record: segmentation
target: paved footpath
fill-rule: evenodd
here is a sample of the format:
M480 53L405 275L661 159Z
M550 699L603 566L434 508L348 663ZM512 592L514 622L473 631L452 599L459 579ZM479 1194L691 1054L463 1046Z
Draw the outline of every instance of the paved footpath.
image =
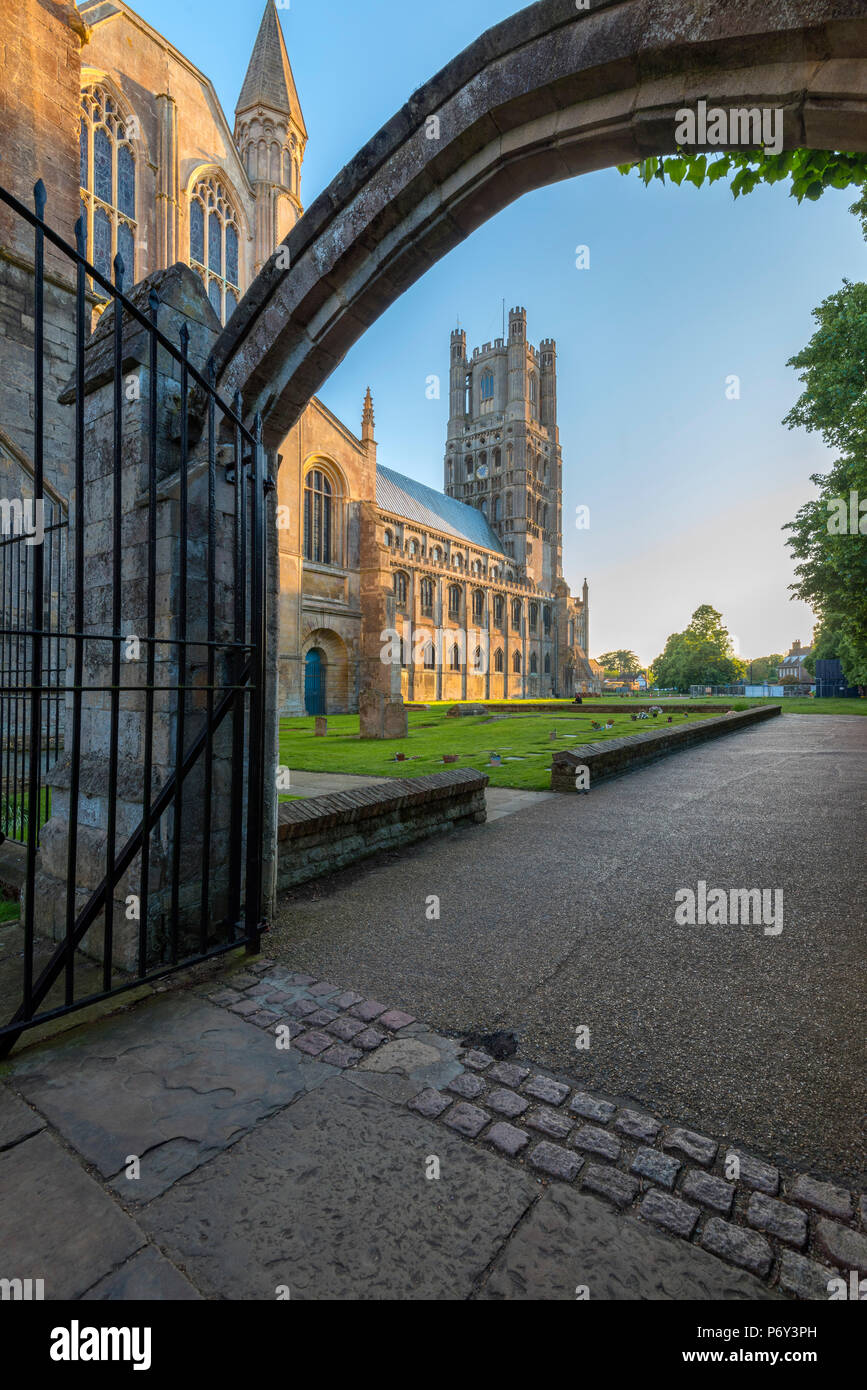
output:
M579 796L558 796L487 825L460 831L294 891L284 899L267 951L289 966L393 1000L446 1034L513 1030L525 1056L616 1100L630 1100L709 1134L723 1135L781 1165L862 1190L865 1184L864 1093L867 992L865 981L864 809L867 798L867 717L787 715L682 753ZM674 918L676 890L704 880L709 887L783 889L785 927L776 937L755 926L676 926ZM590 1051L575 1051L575 1029L590 1028ZM439 919L428 919L430 897L439 898Z
M294 1299L575 1299L713 1300L826 1299L829 1279L854 1267L867 1271L866 1210L841 1189L781 1175L751 1155L738 1152L739 1181L727 1181L722 1166L732 1158L710 1137L660 1124L653 1116L559 1084L550 1074L463 1046L394 1007L260 958L187 988L177 987L113 1016L17 1054L0 1089L0 1278L44 1278L47 1299L272 1299L286 1286Z

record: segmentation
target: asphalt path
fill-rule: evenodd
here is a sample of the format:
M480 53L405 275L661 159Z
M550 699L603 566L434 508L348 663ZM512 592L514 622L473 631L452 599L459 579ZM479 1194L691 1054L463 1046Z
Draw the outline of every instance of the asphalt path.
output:
M787 715L681 753L582 795L561 795L489 824L462 830L303 887L283 897L266 952L298 968L398 1007L447 1032L514 1030L524 1056L618 1099L630 1097L661 1114L821 1176L865 1186L865 986L867 717ZM710 887L783 890L783 930L774 936L759 925L678 925L675 893L701 881ZM589 1050L575 1048L577 1028L589 1028ZM440 898L440 919L428 920L428 899Z

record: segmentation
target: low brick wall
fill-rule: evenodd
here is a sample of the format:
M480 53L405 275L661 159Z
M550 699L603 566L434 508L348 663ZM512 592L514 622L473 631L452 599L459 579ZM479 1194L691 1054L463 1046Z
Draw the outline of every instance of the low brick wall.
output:
M486 818L485 791L489 778L475 769L463 768L417 778L392 779L375 786L280 804L278 811L278 841L277 886L279 891L343 868L378 851L400 847L463 824L484 822Z
M659 706L665 714L674 713L728 713L732 707L731 701L705 705L694 701L661 704L651 698L640 702L635 699L599 703L599 697L587 696L582 706L574 705L571 701L562 703L521 701L510 703L484 703L484 714L500 714L543 713L561 715L565 714L634 713ZM431 709L430 705L409 702L405 702L405 708L412 713ZM467 704L481 704L482 702L471 701Z
M559 792L576 792L576 767L583 766L588 768L590 789L601 781L635 769L670 753L706 740L720 736L779 715L781 706L764 706L744 711L728 713L717 718L705 719L671 728L656 728L625 738L605 740L557 752L552 759L551 790Z

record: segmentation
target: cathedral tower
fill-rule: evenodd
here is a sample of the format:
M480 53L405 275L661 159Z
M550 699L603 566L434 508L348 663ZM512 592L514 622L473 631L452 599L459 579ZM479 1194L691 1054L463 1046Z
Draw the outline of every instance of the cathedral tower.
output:
M235 112L235 140L255 191L257 203L256 238L254 273L258 271L301 216L300 179L307 139L307 132L275 2L267 0L265 9Z
M556 345L553 339L543 339L538 350L528 343L526 310L520 306L509 311L508 338L487 343L467 357L466 334L460 330L452 332L450 350L450 408L444 479L447 494L482 510L520 573L548 592L562 575L562 466L557 415Z

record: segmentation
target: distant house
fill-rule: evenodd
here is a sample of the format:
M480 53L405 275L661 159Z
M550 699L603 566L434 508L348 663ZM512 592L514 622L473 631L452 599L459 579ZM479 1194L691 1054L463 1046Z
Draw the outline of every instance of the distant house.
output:
M605 688L612 690L626 690L633 692L646 688L646 679L643 672L623 673L605 679Z
M778 668L778 676L781 681L792 681L802 683L812 683L813 678L804 664L805 660L810 656L812 651L811 647L802 647L801 642L798 638L793 643L790 651Z

